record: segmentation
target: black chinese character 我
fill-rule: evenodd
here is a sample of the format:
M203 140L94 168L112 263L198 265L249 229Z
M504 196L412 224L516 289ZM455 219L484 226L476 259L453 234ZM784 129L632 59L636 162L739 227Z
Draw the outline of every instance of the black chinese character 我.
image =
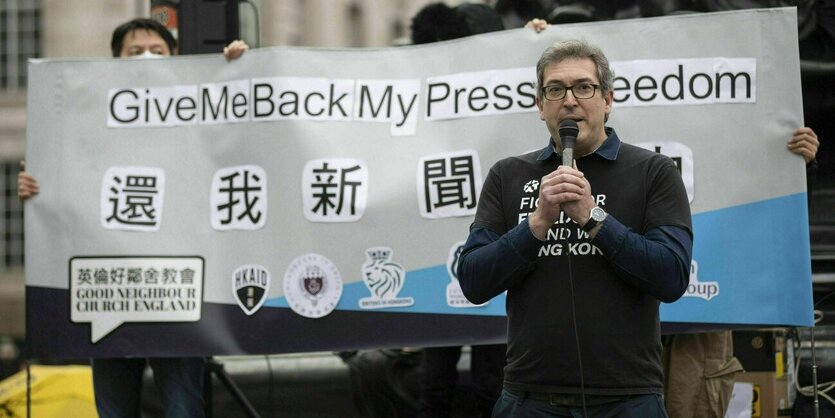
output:
M260 211L254 210L255 206L261 197L262 188L260 184L261 180L258 175L247 170L236 171L219 179L226 184L218 190L221 193L225 194L225 203L221 204L216 207L218 211L225 211L225 218L220 220L221 224L226 225L232 223L233 220L240 221L246 217L254 224L258 223L262 215ZM235 208L240 206L239 212L236 217Z

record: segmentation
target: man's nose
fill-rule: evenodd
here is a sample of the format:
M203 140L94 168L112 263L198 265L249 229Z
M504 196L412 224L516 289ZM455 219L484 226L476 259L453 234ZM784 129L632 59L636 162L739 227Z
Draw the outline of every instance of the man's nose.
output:
M563 101L563 105L566 106L566 105L571 106L575 106L579 103L578 102L577 98L575 97L572 89L567 89Z

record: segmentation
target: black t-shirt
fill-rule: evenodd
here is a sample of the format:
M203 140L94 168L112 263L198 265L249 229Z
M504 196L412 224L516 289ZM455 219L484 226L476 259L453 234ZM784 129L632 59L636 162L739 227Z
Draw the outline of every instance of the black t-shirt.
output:
M576 223L565 217L552 227L546 240L536 253L536 268L507 291L508 336L508 354L504 385L515 390L560 393L580 393L580 372L572 311L571 288L572 279L584 381L586 393L592 395L613 395L661 393L663 388L658 300L621 280L616 266L609 262ZM671 158L621 142L610 128L610 135L604 147L618 147L615 160L594 154L577 159L577 165L589 181L599 206L624 225L640 235L658 226L676 226L691 230L690 210L680 175ZM484 185L473 228L488 228L500 236L516 226L535 209L539 180L558 166L556 153L544 160L537 160L543 152L537 151L523 155L504 159L493 165ZM569 261L573 278L569 281Z

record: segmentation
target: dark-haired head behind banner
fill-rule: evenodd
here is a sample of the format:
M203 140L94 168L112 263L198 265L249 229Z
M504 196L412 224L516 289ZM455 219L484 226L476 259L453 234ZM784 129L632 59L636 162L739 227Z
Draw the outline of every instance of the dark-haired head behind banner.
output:
M504 30L504 26L500 15L489 6L484 4L468 3L463 3L453 8L443 3L431 3L420 10L412 19L412 44L422 44L455 39L488 32Z

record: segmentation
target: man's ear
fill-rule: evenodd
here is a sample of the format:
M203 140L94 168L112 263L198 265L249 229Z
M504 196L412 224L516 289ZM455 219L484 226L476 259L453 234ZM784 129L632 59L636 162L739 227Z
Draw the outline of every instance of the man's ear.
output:
M604 122L607 122L610 114L612 110L613 98L613 91L610 90L604 97L605 105L605 113Z
M544 121L545 119L545 117L543 111L542 103L540 98L536 96L535 101L536 105L539 110L539 113L540 119Z

